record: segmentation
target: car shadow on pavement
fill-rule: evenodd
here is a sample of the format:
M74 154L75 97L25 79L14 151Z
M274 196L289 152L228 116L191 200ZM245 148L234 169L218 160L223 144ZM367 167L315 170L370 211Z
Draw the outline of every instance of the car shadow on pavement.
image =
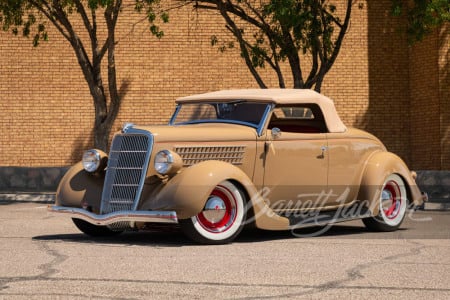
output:
M57 241L92 244L108 244L130 246L152 246L173 247L196 246L200 245L184 236L179 228L169 228L167 229L159 229L154 231L132 232L126 232L113 237L91 237L81 233L48 235L45 235L33 237L33 240L42 241ZM378 233L370 232L363 226L334 225L330 227L313 227L298 229L291 231L269 231L257 229L245 229L232 243L253 243L283 240L307 238L360 238L364 239L371 238L390 238L384 233ZM390 235L394 239L401 231L408 230L402 228L395 232Z
M270 231L255 229L245 231L238 236L235 242L262 242L270 240L303 239L301 238L325 238L354 239L361 238L359 239L378 238L396 238L402 231L409 230L405 228L401 228L394 232L389 233L383 232L371 232L362 225L361 226L337 225L331 226L318 226L303 228L287 231Z
M33 240L44 241L56 241L91 244L108 244L113 245L136 246L152 246L177 247L195 245L195 243L185 237L179 229L175 228L173 229L161 229L153 231L127 232L111 237L93 237L80 233L67 234L45 235L33 237Z

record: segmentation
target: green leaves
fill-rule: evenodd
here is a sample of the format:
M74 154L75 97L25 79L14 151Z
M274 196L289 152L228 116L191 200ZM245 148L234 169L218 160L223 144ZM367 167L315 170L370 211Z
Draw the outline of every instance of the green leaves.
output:
M233 49L234 47L235 46L233 41L224 42L220 42L217 36L215 35L214 35L210 37L211 46L218 46L218 50L223 53L224 52L228 49Z
M155 36L158 38L162 38L164 36L164 32L160 30L160 28L159 27L155 25L151 25L150 28L150 32Z
M399 17L404 16L407 20L406 32L410 43L422 40L423 38L433 30L446 22L450 22L450 2L447 0L414 0L409 3L409 5L404 5L403 1L399 0L392 0L391 15Z
M272 0L261 2L246 0L228 2L233 4L237 12L237 16L244 21L253 20L249 23L254 25L256 30L251 38L246 36L245 40L253 66L258 67L264 67L267 60L269 59L286 60L289 56L296 55L299 51L303 54L313 53L319 48L324 49L323 54L329 58L331 56L335 43L333 36L335 26L341 26L340 20L336 15L336 6L325 1L315 0ZM219 49L223 49L224 43L220 44L216 36L211 41L211 45L219 45ZM218 1L211 1L215 3ZM208 3L212 2L207 0Z
M152 35L153 35L159 39L163 37L165 33L161 29L159 25L155 24L158 21L165 23L169 22L169 15L167 11L163 10L160 6L159 0L137 0L135 3L135 11L141 12L145 9L146 11L147 19L150 24L149 29Z
M14 35L18 35L20 33L25 37L30 37L33 30L37 33L33 37L33 45L37 46L41 40L47 40L48 38L44 23L38 11L31 9L31 4L29 1L13 0L4 0L0 2L0 22L3 30L6 31L10 30Z
M326 0L267 0L263 1L255 0L194 0L194 8L210 10L215 9L220 12L226 23L226 27L233 35L240 47L241 55L254 78L262 88L266 87L262 78L258 73L257 68L271 67L277 75L280 87L285 87L284 70L281 66L281 62L288 62L294 88L309 88L313 86L319 91L325 74L330 70L338 54L348 27L351 14L352 0L345 1L345 10L337 12L337 7ZM211 45L217 46L221 52L228 49L226 41L220 41L214 35L211 39ZM303 64L301 56L306 56L311 65L309 75L303 79L303 67L309 64ZM343 22L339 19L338 15L346 15ZM245 27L245 32L241 29Z
M91 29L96 27L94 23L101 19L97 18L94 20L94 15L103 15L104 11L111 10L116 20L121 11L123 0L57 0L53 1L35 0L0 0L0 20L1 28L5 31L10 31L17 36L20 32L25 37L31 37L34 46L38 46L41 41L48 41L48 36L46 24L48 21L52 24L67 38L71 35L70 31L72 27L70 14L79 14L83 18L85 25L91 23ZM169 14L161 6L160 0L135 0L134 7L136 11L145 13L150 24L149 31L158 38L162 38L164 33L157 23L167 23L169 20Z

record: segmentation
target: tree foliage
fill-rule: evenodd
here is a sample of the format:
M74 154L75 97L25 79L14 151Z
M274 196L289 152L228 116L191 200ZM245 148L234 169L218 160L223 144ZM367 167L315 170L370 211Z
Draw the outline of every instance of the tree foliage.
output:
M26 37L31 37L34 46L38 46L41 41L48 41L48 35L47 28L50 23L70 43L91 93L95 109L94 136L94 147L104 150L107 149L110 131L119 111L121 102L121 94L117 84L115 57L115 49L117 42L115 35L116 25L125 5L132 5L136 11L144 13L150 25L149 29L152 34L159 38L163 37L163 32L157 24L168 22L168 14L160 8L160 0L136 0L125 3L121 0L0 0L0 23L4 31L10 30L13 34L21 34ZM107 88L103 85L102 72L102 61L106 56L107 62ZM106 35L97 33L99 25L106 29ZM84 41L81 36L88 36Z
M430 33L436 28L446 23L450 22L450 4L449 0L415 0L411 1L399 0L392 0L392 14L395 16L405 16L407 20L406 32L410 43L422 40L426 35Z
M332 67L339 53L343 40L348 28L353 4L351 0L344 1L345 13L338 14L337 7L328 0L269 0L265 1L253 0L194 0L194 7L201 10L217 10L226 22L226 28L231 32L241 51L241 55L251 73L261 88L267 87L259 73L258 69L268 66L276 73L280 88L286 88L285 75L281 66L283 62L288 62L294 88L313 88L319 92L325 76ZM234 47L234 42L220 41L215 35L211 41L213 45L218 45L221 51ZM306 65L310 65L309 70L306 75L303 69ZM302 64L302 60L309 60L310 64Z

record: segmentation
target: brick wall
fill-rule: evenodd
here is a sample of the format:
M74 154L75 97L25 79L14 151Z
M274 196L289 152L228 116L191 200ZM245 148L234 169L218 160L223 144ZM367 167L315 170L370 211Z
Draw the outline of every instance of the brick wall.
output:
M67 166L80 159L82 150L91 146L93 117L93 103L86 84L71 48L56 32L50 32L50 41L36 48L31 47L31 41L0 31L0 166ZM170 22L164 26L165 38L158 40L149 34L147 22L137 22L143 17L126 10L118 23L116 60L119 85L123 85L124 96L121 111L114 126L116 130L126 121L142 124L157 124L166 123L174 107L174 98L189 94L229 88L256 88L257 85L239 55L237 49L221 53L209 43L212 35L226 38L227 34L221 17L211 12L198 15L190 8L171 11ZM360 1L354 6L351 24L339 56L333 68L324 81L322 92L335 100L337 109L346 124L369 130L382 139L390 150L397 153L414 166L422 166L420 155L411 156L411 148L415 141L411 140L410 123L409 103L410 95L408 48L404 39L395 32L396 21L388 16L389 1ZM278 83L274 74L266 71L262 73L270 87L277 87ZM433 167L433 162L426 166Z
M421 42L414 45L410 50L410 85L411 119L411 157L418 169L439 169L446 170L450 169L450 102L449 51L450 47L449 26L447 25L437 30L432 34L427 37Z
M450 24L448 24L438 31L439 40L438 44L439 50L439 57L438 61L439 69L439 85L440 107L440 111L441 129L440 133L441 149L441 169L446 170L450 170Z
M369 85L369 106L365 114L366 129L382 139L388 149L397 154L409 164L411 164L410 156L409 95L408 45L406 39L401 37L398 31L401 19L390 17L390 1L368 1L368 63Z
M438 38L437 33L433 33L423 41L410 48L410 78L411 130L416 133L411 136L411 159L416 162L417 167L421 169L431 169L436 166L440 165L441 154L440 139L440 117L439 85L438 50L437 46L438 42Z

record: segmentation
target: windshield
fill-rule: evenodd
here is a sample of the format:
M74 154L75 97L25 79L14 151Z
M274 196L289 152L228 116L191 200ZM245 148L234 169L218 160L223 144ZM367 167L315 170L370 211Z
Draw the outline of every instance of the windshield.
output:
M176 125L213 122L237 123L257 128L265 114L268 104L264 103L241 101L234 101L230 102L219 102L185 103L179 105L172 119L171 124Z

